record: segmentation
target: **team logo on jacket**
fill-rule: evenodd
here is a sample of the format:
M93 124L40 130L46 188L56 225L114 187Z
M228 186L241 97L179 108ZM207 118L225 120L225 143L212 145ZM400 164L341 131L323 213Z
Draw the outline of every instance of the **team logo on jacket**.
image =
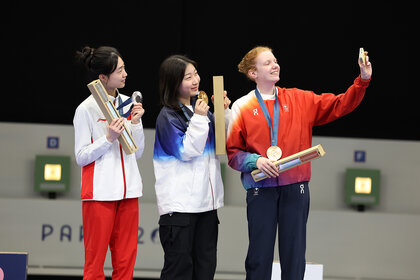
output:
M254 116L258 115L258 109L256 108L252 110L254 111L253 112Z

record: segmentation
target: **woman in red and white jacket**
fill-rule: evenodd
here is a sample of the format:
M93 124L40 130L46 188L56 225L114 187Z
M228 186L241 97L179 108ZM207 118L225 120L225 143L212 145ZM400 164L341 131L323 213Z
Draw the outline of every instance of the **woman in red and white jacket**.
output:
M256 84L256 88L234 102L232 109L232 118L227 137L227 152L230 166L234 169L240 171L243 185L247 191L246 196L249 243L245 266L247 280L270 280L271 276L276 233L278 237L279 253L282 279L303 279L305 270L306 226L309 210L309 182L311 174L309 162L279 174L274 162L282 156L286 157L311 147L313 127L331 122L353 111L361 103L372 74L372 67L366 52L362 54L365 59L359 60L360 74L344 93L337 95L330 93L317 94L313 92L294 88L283 88L276 85L280 78L280 67L271 49L267 47L258 46L248 52L239 64L238 69ZM251 171L258 168L269 177L256 183L252 178Z
M144 133L141 118L144 113L143 104L136 104L131 109L131 114L126 118L114 119L109 125L92 95L90 95L77 107L73 121L75 132L75 155L77 164L82 167L81 197L82 201L83 227L85 254L84 279L104 279L103 267L108 247L110 247L113 268L112 279L132 279L134 266L137 253L138 216L138 198L142 196L142 181L136 160L141 157L144 150ZM118 93L118 88L124 88L127 75L124 63L118 51L112 47L100 47L96 49L85 47L81 52L77 52L77 57L86 67L89 75L92 80L99 78L116 108L130 97ZM139 148L134 154L126 155L117 139L123 130L124 123ZM127 107L123 113L127 113L131 106Z

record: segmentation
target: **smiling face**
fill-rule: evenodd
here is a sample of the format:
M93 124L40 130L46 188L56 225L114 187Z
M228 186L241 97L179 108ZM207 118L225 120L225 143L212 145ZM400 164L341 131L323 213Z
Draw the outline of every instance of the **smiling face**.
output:
M279 81L280 66L277 62L277 60L271 51L267 50L262 52L256 57L255 62L255 68L248 71L248 75L258 84L273 84L273 85Z
M180 99L188 99L188 101L191 96L195 96L199 90L200 76L199 76L197 71L193 64L189 63L186 67L183 80L179 87L179 91L178 89Z

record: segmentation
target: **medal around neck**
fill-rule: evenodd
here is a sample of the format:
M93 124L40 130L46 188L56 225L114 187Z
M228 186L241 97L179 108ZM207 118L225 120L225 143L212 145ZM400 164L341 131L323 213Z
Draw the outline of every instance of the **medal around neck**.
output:
M279 103L277 95L277 88L274 88L275 92L275 101L273 113L273 126L272 124L270 115L262 97L257 87L255 90L255 94L259 104L262 110L267 123L270 130L270 138L271 146L268 148L266 153L268 158L272 161L276 161L280 159L282 155L282 150L277 146L277 142L279 125Z
M209 102L209 100L207 94L203 91L199 91L197 95L197 98L200 99L202 99L207 105Z
M143 97L140 91L137 91L133 92L131 99L133 104L138 104L143 102Z
M280 159L282 155L282 150L277 146L270 146L267 150L267 158L271 160L272 161L276 161Z

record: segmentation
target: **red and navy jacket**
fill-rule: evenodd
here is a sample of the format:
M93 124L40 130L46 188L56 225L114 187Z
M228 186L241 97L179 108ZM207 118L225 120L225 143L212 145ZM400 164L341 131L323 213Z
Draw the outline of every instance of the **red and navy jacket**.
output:
M283 88L277 87L278 92L277 96L271 94L271 101L269 96L262 95L272 120L275 100L278 97L280 107L279 114L278 145L283 151L283 158L312 147L312 127L328 123L351 112L359 105L363 98L370 80L362 80L359 75L345 93L337 95L330 93L316 94L311 91L307 91L294 88ZM270 140L270 130L253 90L246 95L235 101L232 107L232 121L228 129L227 142L227 149L229 164L232 168L241 172L241 179L245 189L260 187L270 187L286 185L310 180L311 175L310 162L282 172L277 178L268 178L255 183L250 172L256 168L256 161L261 156L267 157L266 152L271 145Z

